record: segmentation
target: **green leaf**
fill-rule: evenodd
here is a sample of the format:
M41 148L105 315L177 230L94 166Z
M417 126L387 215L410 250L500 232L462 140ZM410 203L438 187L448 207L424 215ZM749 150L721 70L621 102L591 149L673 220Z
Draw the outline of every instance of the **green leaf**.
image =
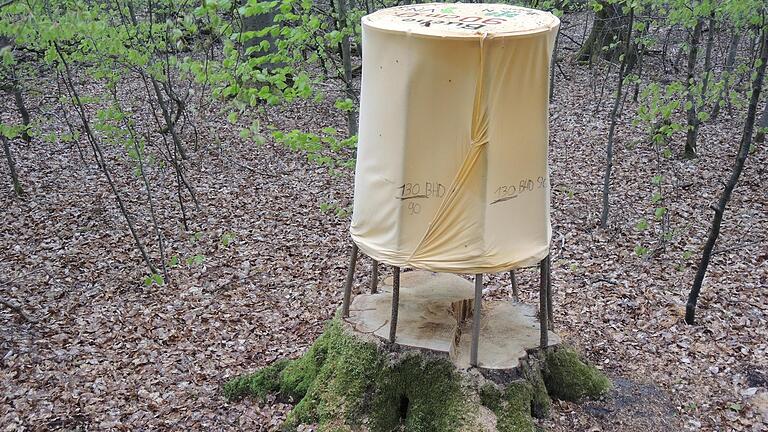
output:
M345 99L339 99L335 101L334 105L336 108L346 112L349 112L354 110L354 103L351 99L347 98Z
M225 232L222 236L220 241L221 245L225 247L229 246L235 238L234 234L230 232Z
M649 225L647 220L643 218L638 221L635 226L635 229L639 231L642 231L647 229Z
M145 286L150 286L154 284L160 286L164 285L164 278L159 274L154 273L150 275L146 277L145 277L143 281Z
M335 135L337 134L337 130L335 128L331 127L325 127L321 129L322 132L328 135Z
M199 265L203 263L205 259L203 255L198 255L193 256L187 259L186 262L188 266L197 265Z

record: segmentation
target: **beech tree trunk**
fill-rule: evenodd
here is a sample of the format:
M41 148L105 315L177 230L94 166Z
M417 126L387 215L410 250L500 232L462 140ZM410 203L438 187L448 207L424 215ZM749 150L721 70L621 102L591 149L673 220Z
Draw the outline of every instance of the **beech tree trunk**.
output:
M737 29L734 28L729 45L728 52L722 75L725 82L722 90L719 95L717 100L714 104L710 117L714 120L719 115L722 103L729 98L729 89L733 74L739 43L741 39L741 36Z
M696 79L695 70L698 54L698 47L700 42L703 24L703 20L699 19L696 24L691 35L688 59L686 87L687 85L687 124L688 128L686 140L684 157L688 159L696 158L696 153L697 139L699 124L697 113L696 101L694 95L694 89L696 86Z
M714 12L710 15L708 27L707 41L705 49L704 68L704 75L702 79L702 95L706 98L709 83L711 78L712 68L712 54L714 42L716 22Z
M605 0L597 0L602 7L595 13L594 22L589 35L575 57L579 61L593 63L598 56L609 59L614 59L625 52L624 49L632 49L627 44L617 43L613 49L604 49L615 42L625 42L630 32L629 17L622 12L623 2L610 3ZM631 51L626 51L630 53L627 59L627 69L631 71L635 62L635 54Z
M606 166L603 183L602 202L601 227L605 228L608 224L610 182L612 170L613 147L614 143L615 130L618 119L618 113L622 98L624 80L628 67L628 57L626 54L622 59L619 70L617 88L614 104L611 115L611 121L609 129L608 142L606 150ZM631 43L631 30L634 19L634 8L629 13L629 27L630 31L628 32L625 47L625 52L629 52Z
M12 67L8 72L7 76L0 77L0 89L13 94L14 102L25 128L24 129L21 136L24 141L31 142L31 137L29 131L31 121L29 112L24 102L22 90L17 75L16 69ZM7 48L13 50L12 42L10 38L0 36L0 50Z
M351 48L349 35L345 31L348 25L348 9L347 0L338 0L338 30L344 33L340 45L343 67L343 78L348 98L354 101L357 99L352 80ZM358 121L356 112L350 109L347 113L348 132L350 136L358 134Z
M702 256L686 306L686 314L685 319L688 324L695 324L695 310L698 298L715 245L719 235L725 209L731 197L743 169L751 145L758 104L766 70L766 62L768 62L768 24L763 26L761 36L761 50L760 57L761 61L752 85L752 90L744 128L735 162L729 179L718 201L717 205L713 207L715 213Z
M759 124L759 128L755 136L755 142L760 143L764 143L765 139L766 129L768 129L768 102L767 100L762 112Z
M14 102L21 117L24 128L21 136L23 140L29 143L31 141L31 137L29 133L29 130L31 122L29 111L28 111L24 102L22 91L17 79L14 78L13 82L13 86Z
M10 144L8 139L4 135L0 134L0 140L2 140L3 150L8 164L13 187L14 191L17 196L23 195L23 189L20 183L13 158L10 149Z
M267 13L250 15L243 17L243 32L253 32L258 31L273 25L276 14L274 9ZM276 38L268 34L260 37L254 37L243 41L243 49L247 52L248 49L260 45L262 41L269 42L269 47L265 50L254 50L246 54L251 57L257 57L269 54L277 53ZM263 67L268 68L281 67L282 65L269 62L262 65ZM248 0L242 3L247 4Z

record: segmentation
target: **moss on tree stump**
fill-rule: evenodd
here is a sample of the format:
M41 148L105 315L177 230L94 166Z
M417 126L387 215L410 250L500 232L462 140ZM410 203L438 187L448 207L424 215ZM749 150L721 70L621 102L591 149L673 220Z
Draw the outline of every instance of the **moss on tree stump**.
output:
M465 370L456 368L444 354L430 351L392 347L374 336L357 333L337 318L330 322L325 331L303 357L293 360L281 360L254 373L232 379L224 385L224 394L228 400L238 400L244 397L262 398L269 393L276 393L283 399L295 403L282 428L289 432L301 424L318 424L320 431L356 431L389 432L395 430L414 432L488 431L511 432L536 430L533 417L545 417L549 414L550 396L570 400L599 396L609 389L610 384L606 377L594 368L583 363L574 351L562 348L550 349L545 353L531 353L515 370L487 371L472 368Z

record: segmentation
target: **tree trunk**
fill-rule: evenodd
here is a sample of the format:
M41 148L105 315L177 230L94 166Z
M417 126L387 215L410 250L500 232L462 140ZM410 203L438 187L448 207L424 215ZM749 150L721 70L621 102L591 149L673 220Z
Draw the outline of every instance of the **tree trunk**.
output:
M695 69L697 61L698 51L703 25L703 20L699 19L696 24L691 35L687 69L687 78L686 82L687 90L687 124L688 128L687 132L684 157L688 159L696 158L696 151L699 122L697 116L697 110L694 90L696 86Z
M15 104L21 118L24 129L21 136L24 141L29 142L31 141L31 137L29 134L29 130L31 121L29 112L26 107L16 71L14 67L11 68L8 72L7 83L0 83L0 89L13 94ZM13 50L13 44L11 39L4 36L0 36L0 50L5 49L9 49Z
M723 77L724 83L723 88L715 102L710 116L713 120L718 117L724 99L729 99L729 89L733 74L739 44L741 37L737 29L734 28L730 41L726 61L723 70Z
M31 141L31 137L29 133L29 130L31 123L29 111L28 111L24 102L22 91L19 85L18 81L14 76L13 82L13 86L14 102L21 117L24 128L21 136L24 141L28 143Z
M557 54L559 46L560 33L558 29L555 39L552 55L550 62L550 75L549 98L549 102L552 103L554 94L556 73L557 59Z
M601 7L595 14L592 28L589 35L576 56L577 61L593 63L597 57L613 59L626 52L631 53L627 59L628 70L631 70L635 62L634 55L631 51L623 51L627 48L632 49L626 44L618 44L612 49L604 49L615 42L625 42L631 31L628 16L622 13L623 2L612 3L605 0L597 0Z
M729 179L714 209L715 213L699 266L687 301L685 321L689 324L695 324L695 310L698 298L714 247L719 235L724 212L743 169L749 151L756 118L757 107L765 75L766 67L768 60L768 25L763 25L761 39L761 52L760 57L761 61L752 85L752 90L744 128L735 162Z
M763 110L759 123L758 130L755 136L755 143L764 143L765 139L766 129L768 129L768 102L767 100Z
M601 225L604 228L608 226L610 181L612 169L613 150L615 130L617 124L619 107L622 99L622 95L624 80L627 68L628 57L626 54L622 59L619 70L616 95L611 115L611 121L609 129L608 142L606 152L606 166L603 183ZM631 31L634 19L634 8L631 8L629 16L629 27L630 31L628 32L625 47L625 52L629 52L632 39Z
M15 165L10 149L10 144L8 139L4 135L0 134L0 140L2 140L3 150L8 164L13 187L14 191L17 196L23 195L23 189L19 181Z
M242 42L244 53L250 57L259 57L277 53L277 39L269 33L263 36L248 38ZM244 16L242 20L242 32L255 32L274 25L274 21L277 6L275 8L266 13L249 15ZM272 69L284 66L283 64L272 62L266 62L260 66L266 69ZM260 45L263 40L269 43L269 47L264 50L257 50L252 48ZM249 1L242 2L247 5Z
M349 99L353 100L357 99L352 80L352 71L350 41L349 34L347 33L348 23L348 12L347 0L338 0L338 30L343 33L341 44L341 50L344 74L343 79L345 83L346 92ZM356 112L353 108L347 112L348 132L350 136L358 134L358 124Z
M707 39L705 50L704 67L704 75L702 83L702 96L706 98L707 91L712 67L711 64L715 33L716 31L715 27L716 23L714 13L714 11L709 19Z

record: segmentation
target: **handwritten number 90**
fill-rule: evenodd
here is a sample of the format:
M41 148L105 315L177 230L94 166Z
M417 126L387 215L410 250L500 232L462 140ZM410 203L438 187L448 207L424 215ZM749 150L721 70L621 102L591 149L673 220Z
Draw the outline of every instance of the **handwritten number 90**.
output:
M410 215L419 214L421 211L421 206L419 203L413 202L409 202L407 207Z

